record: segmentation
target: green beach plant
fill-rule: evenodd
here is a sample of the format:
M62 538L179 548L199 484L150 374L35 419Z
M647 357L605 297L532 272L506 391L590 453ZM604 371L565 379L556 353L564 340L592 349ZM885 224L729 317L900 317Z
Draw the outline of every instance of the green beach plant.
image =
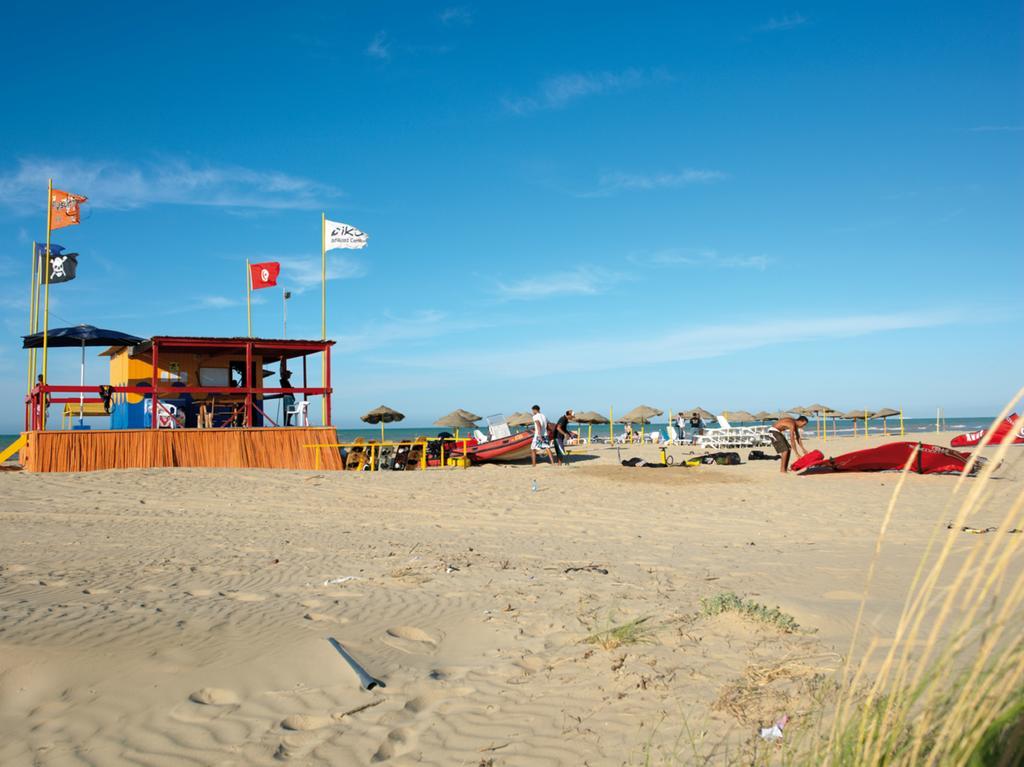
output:
M751 600L742 599L733 592L722 592L714 596L701 599L701 613L706 616L713 616L728 612L735 612L747 618L770 625L786 633L793 633L799 630L799 625L793 616L781 611L779 607L771 608Z
M652 641L655 628L648 623L652 616L644 616L594 632L583 639L583 643L596 645L605 650L613 650L623 646Z

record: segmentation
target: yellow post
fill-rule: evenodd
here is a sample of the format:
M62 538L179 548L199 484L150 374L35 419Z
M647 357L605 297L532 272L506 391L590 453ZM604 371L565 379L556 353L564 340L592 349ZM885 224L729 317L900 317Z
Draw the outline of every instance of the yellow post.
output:
M866 409L864 412L864 434L866 438L869 434L868 429L868 412Z
M50 269L49 264L52 217L52 177L48 182L47 209L47 221L45 261L46 261L45 272L44 306L43 329L43 384L48 382L48 298ZM41 393L40 402L41 430L46 430L46 395Z
M900 411L900 435L903 436L905 435L903 410L901 406Z
M249 259L246 259L246 292L247 314L247 335L252 338L251 300L251 271Z
M36 310L36 298L37 294L36 287L37 269L36 242L32 241L32 258L30 288L30 299L29 334L36 332L35 324ZM36 354L35 349L30 349L28 357L28 384L27 393L31 391L34 375L34 365Z
M321 298L322 320L322 340L326 340L326 251L325 238L326 234L325 213L321 213L321 248L322 294ZM326 359L322 359L322 388L326 389ZM322 398L322 423L326 424L327 415L326 410L326 394Z
M381 441L383 444L384 440L384 422L382 419L380 423L381 431Z

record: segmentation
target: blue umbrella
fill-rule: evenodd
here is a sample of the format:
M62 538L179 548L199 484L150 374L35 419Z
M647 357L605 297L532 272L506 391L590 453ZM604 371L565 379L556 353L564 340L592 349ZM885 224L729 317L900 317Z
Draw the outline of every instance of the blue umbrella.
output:
M77 326L49 329L46 333L46 342L48 347L81 347L82 352L81 363L81 385L84 389L85 346L100 346L131 345L142 343L145 339L122 332L97 328L91 325L82 324ZM40 332L23 337L23 349L43 348L44 333ZM80 395L80 427L84 422L84 390Z

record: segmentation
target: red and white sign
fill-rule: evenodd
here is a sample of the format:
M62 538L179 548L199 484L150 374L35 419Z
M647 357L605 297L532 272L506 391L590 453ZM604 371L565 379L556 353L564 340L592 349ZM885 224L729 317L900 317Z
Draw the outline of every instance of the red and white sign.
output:
M280 272L280 265L278 262L250 263L250 268L251 286L253 290L276 286L278 277Z

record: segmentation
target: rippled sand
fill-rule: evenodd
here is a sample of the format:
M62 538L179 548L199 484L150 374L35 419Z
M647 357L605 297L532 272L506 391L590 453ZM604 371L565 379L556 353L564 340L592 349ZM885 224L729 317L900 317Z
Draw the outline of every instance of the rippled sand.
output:
M652 755L732 752L752 746L757 726L787 712L799 727L822 678L838 667L845 652L882 514L895 484L896 475L779 476L775 462L661 470L621 468L615 450L603 448L565 468L520 466L387 474L204 470L117 471L82 475L0 474L0 764L197 765L323 764L550 765L639 764ZM869 605L864 642L892 630L916 563L931 535L960 535L959 550L999 544L999 534L969 535L943 529L955 478L911 476L904 489ZM728 590L792 614L803 630L790 634L731 614L702 618L699 600ZM988 516L971 521L979 528L997 524L1024 471L1023 448L1002 467ZM364 691L326 637L335 637L387 687ZM637 617L646 619L632 644L582 641ZM830 441L826 453L856 449L863 440ZM621 453L655 457L650 447Z

